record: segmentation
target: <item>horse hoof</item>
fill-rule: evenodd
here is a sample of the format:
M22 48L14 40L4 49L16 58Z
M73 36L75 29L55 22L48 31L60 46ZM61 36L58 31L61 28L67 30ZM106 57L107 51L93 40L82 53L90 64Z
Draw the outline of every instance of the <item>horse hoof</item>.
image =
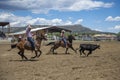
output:
M41 54L37 56L38 57L42 56L41 55Z
M36 57L31 57L31 59L34 59Z
M22 59L22 61L27 61L29 59Z
M58 52L54 53L54 54L58 54L56 53Z
M71 54L69 53L64 53L67 54Z
M28 58L25 59L28 60Z

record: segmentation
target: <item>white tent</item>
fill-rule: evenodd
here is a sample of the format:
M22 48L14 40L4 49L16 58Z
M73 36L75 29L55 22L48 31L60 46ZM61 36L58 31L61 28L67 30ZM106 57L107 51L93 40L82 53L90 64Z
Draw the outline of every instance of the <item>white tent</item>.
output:
M49 26L47 27L43 27L35 28L31 29L31 32L34 32L32 33L37 32L42 33L47 30L49 32L61 32L61 30L64 30L68 32L70 32L72 31L67 29L54 26ZM9 34L9 36L15 35L13 36L24 35L26 32L26 30L23 30L23 31L12 33Z
M31 29L31 32L35 32L47 29L47 28L51 28L49 27L39 27L41 28L37 28ZM11 35L21 35L26 33L26 30L23 30L23 31L12 33L8 34Z

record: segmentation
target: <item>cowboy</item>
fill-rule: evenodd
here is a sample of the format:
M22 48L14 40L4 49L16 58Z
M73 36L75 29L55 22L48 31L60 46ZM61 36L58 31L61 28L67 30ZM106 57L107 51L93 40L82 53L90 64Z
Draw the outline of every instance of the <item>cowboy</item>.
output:
M35 45L34 41L32 37L33 36L31 32L32 27L29 25L28 26L26 29L26 33L27 39L30 43L33 51L34 49L35 51Z
M66 49L67 47L67 41L65 35L65 30L62 30L60 36L61 36L61 40L64 42Z
M18 37L18 41L19 43L22 39L22 36L20 34Z

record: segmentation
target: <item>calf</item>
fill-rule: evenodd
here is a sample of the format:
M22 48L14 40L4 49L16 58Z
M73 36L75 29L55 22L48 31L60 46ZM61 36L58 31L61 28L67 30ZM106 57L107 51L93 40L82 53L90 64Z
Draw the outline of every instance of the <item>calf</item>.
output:
M82 54L82 53L86 56L90 55L91 54L93 53L91 52L97 49L97 48L100 49L100 45L92 44L80 44L79 51L81 56ZM86 50L89 51L87 55L86 55L84 51Z

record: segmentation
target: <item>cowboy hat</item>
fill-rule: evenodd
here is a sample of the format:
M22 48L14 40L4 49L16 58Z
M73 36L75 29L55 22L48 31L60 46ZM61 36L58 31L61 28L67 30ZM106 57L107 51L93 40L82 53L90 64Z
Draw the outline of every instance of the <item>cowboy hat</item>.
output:
M29 24L28 27L28 28L32 29L33 27L32 28Z
M65 30L60 31L63 32L65 32Z

